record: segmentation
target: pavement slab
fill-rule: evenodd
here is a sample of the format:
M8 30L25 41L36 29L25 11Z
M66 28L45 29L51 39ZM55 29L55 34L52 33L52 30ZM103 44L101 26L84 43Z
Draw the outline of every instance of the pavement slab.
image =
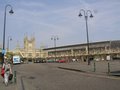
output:
M0 75L0 90L17 90L16 84L13 83L13 81L8 84L8 86L5 86L4 82L3 84L3 79Z

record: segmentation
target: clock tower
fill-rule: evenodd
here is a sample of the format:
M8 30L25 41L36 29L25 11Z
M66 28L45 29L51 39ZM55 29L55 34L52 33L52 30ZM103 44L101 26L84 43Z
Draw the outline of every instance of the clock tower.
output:
M27 35L24 39L24 49L28 51L32 51L35 50L35 38L33 37L30 39L28 39Z

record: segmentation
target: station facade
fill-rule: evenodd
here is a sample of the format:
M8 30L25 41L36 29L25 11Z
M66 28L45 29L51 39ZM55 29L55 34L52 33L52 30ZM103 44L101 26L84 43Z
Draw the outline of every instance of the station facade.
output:
M24 59L27 61L34 62L34 61L39 59L40 60L56 60L63 59L68 61L69 62L73 60L73 59L79 61L86 61L88 56L90 57L88 58L91 60L101 61L99 60L107 60L107 56L110 56L111 59L120 59L120 40L107 41L95 42L89 43L89 55L88 55L87 44L87 43L71 45L61 46L58 47L44 48L45 47L37 49L35 47L35 38L33 37L29 39L28 39L27 35L24 39L24 48L20 48L18 44L18 47L13 52L14 54L18 54L19 55Z
M107 60L107 57L110 56L110 59L119 59L120 55L120 40L117 40L113 41L109 41L95 42L89 43L89 55L88 55L87 51L88 53L87 47L87 43L81 44L71 45L56 47L52 48L48 48L42 49L47 53L46 58L49 59L55 59L53 58L60 59L64 59L68 61L70 61L74 59L78 61L86 61L88 56L89 56L90 61L91 60L95 60L98 61L103 60Z

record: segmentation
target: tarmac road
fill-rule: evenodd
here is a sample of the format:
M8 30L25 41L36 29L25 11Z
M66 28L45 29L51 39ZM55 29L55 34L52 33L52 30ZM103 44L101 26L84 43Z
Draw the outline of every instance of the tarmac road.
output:
M86 73L86 76L85 74L81 74L81 72L77 72L61 69L56 66L59 64L55 63L51 64L52 63L42 63L38 64L26 64L16 65L15 67L17 71L18 82L17 83L19 87L23 87L18 89L25 90L120 90L120 79L114 79L98 77L93 76Z

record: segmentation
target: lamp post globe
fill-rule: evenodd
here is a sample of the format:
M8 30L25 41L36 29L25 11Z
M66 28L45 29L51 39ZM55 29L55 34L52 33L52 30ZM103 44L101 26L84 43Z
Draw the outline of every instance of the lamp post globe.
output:
M50 38L52 39L51 40L55 41L54 42L54 50L55 48L54 54L54 58L56 62L56 41L59 40L58 36L54 36Z

